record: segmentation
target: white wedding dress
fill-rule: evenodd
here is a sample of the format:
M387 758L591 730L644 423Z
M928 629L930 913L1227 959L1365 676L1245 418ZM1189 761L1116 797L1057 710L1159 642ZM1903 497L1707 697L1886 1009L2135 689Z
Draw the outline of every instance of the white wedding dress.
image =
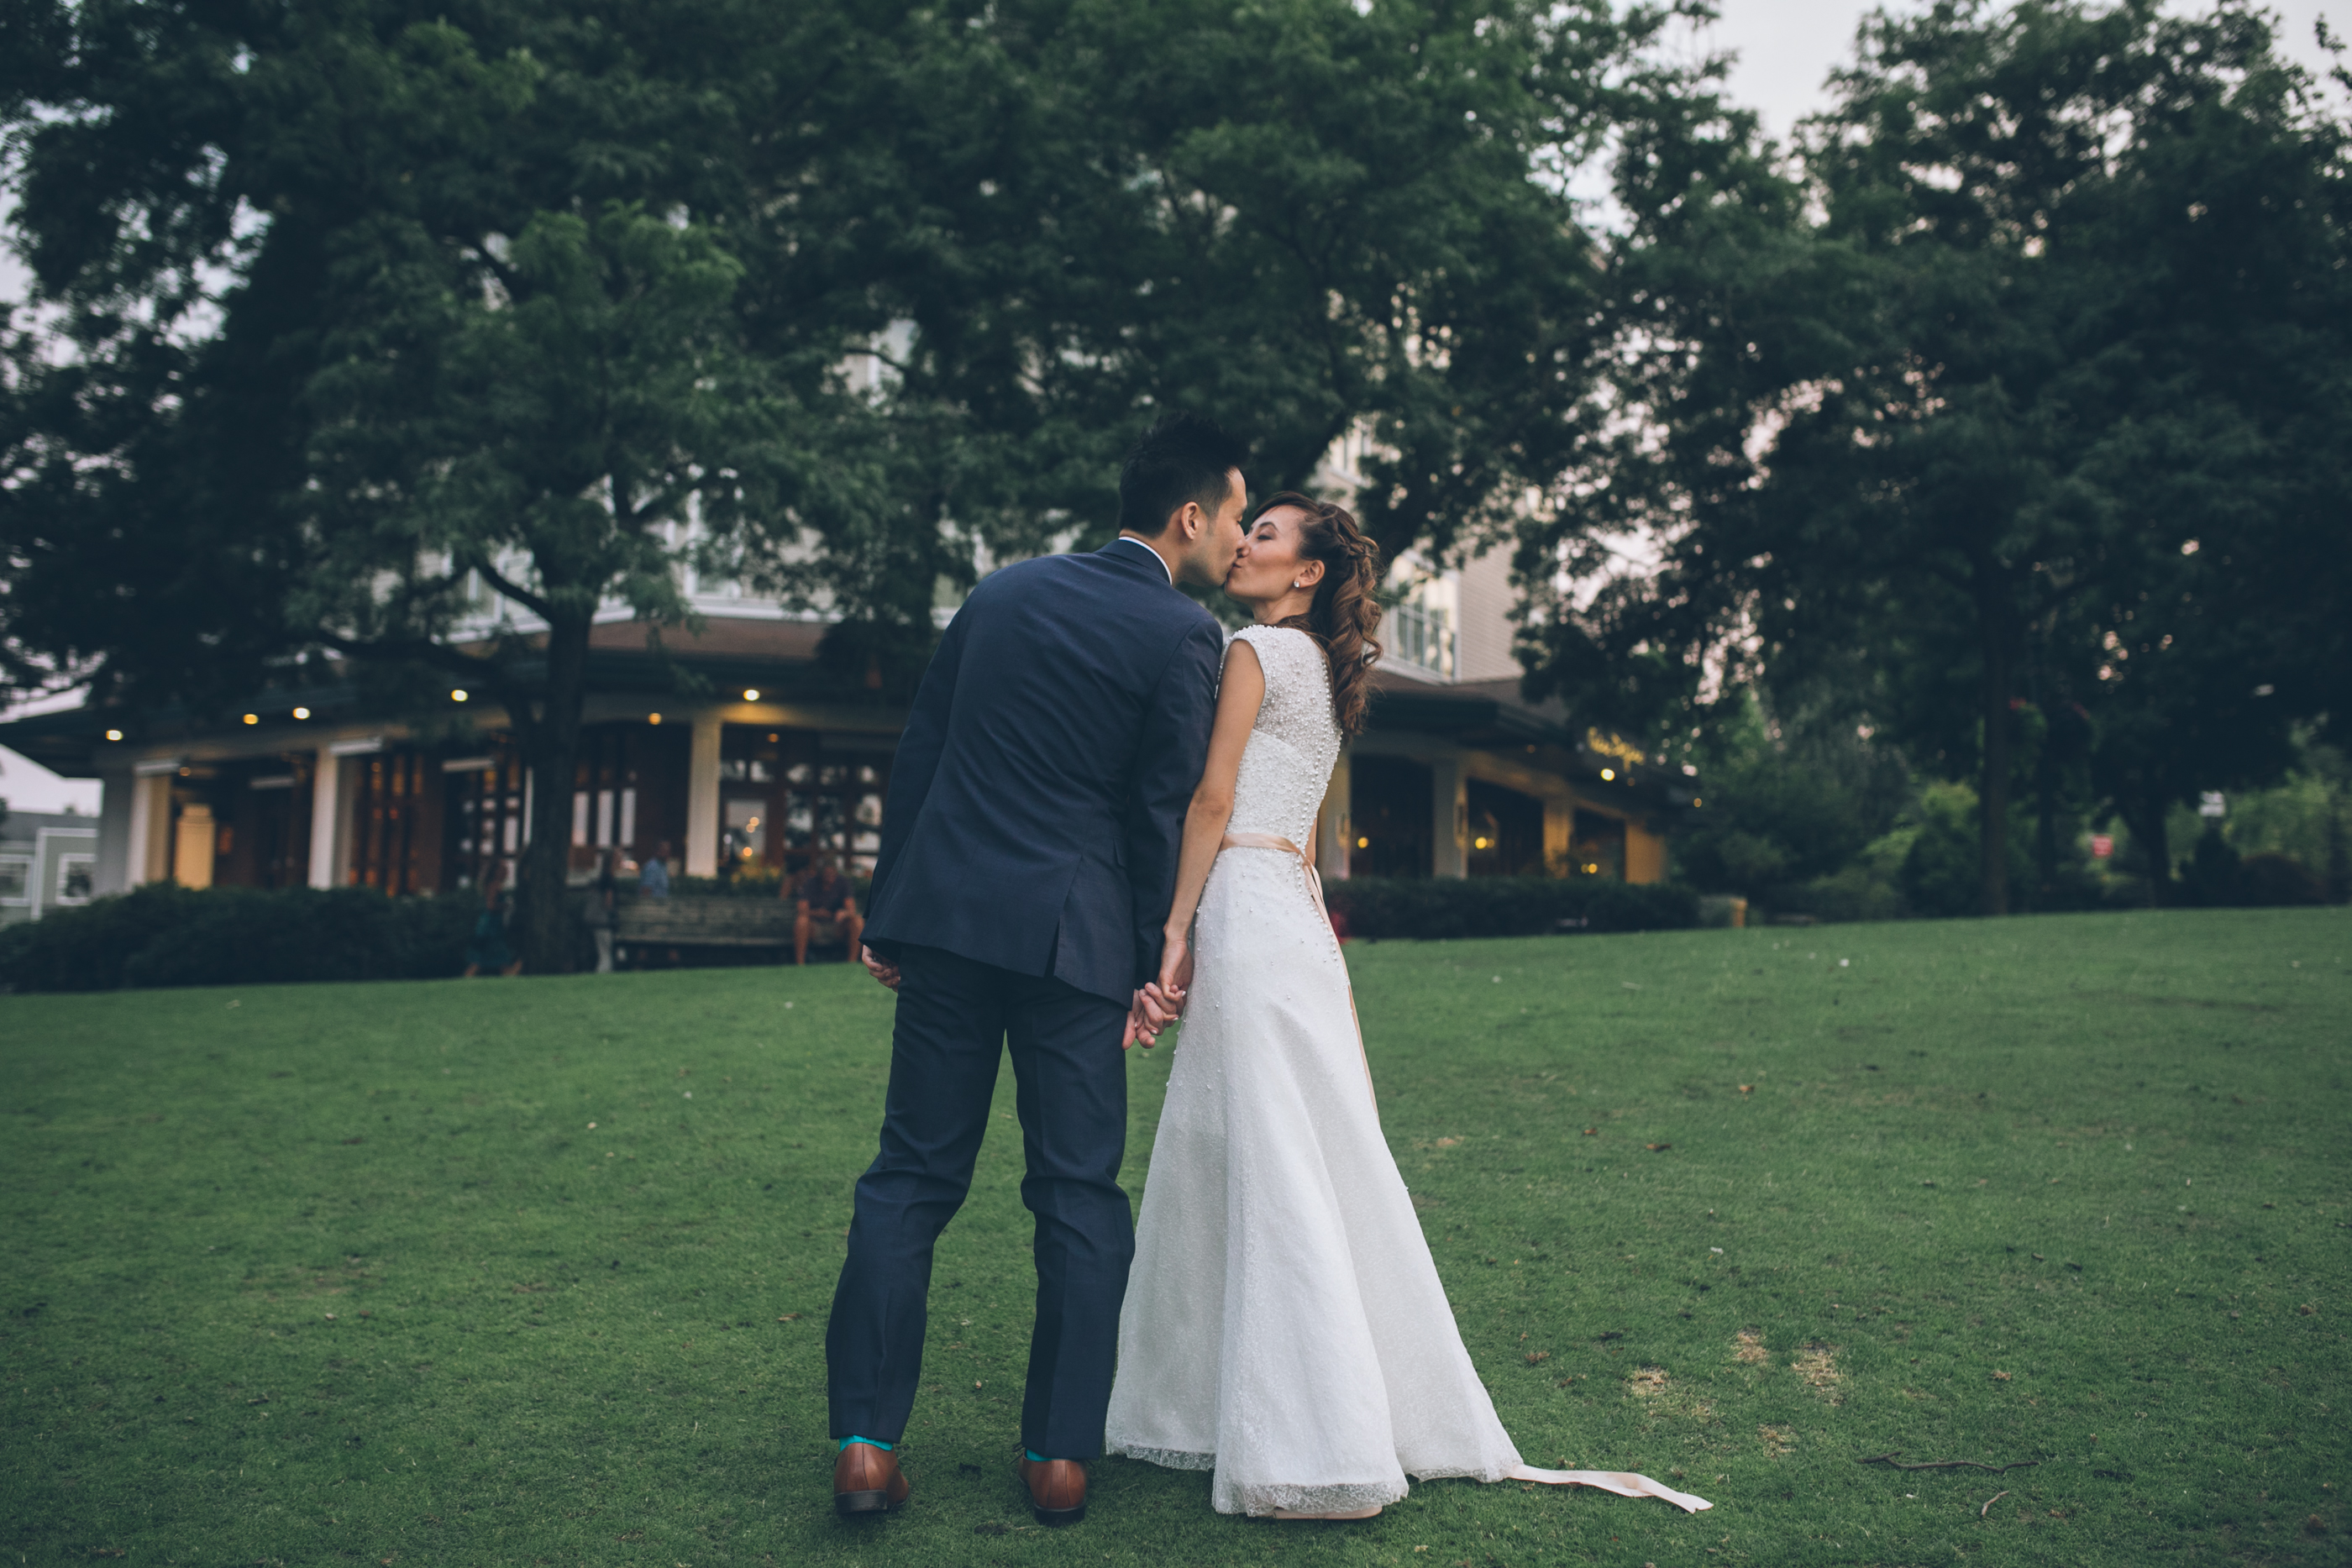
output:
M1414 1210L1380 1127L1342 956L1307 868L1296 853L1264 842L1307 843L1339 747L1324 654L1298 630L1255 626L1242 631L1265 671L1265 695L1239 768L1229 837L1260 841L1219 853L1197 908L1194 976L1144 1191L1107 1427L1107 1451L1178 1469L1213 1470L1212 1505L1226 1514L1366 1510L1406 1496L1407 1476L1533 1479L1660 1497L1692 1511L1710 1505L1635 1475L1537 1470L1522 1464L1465 1348Z

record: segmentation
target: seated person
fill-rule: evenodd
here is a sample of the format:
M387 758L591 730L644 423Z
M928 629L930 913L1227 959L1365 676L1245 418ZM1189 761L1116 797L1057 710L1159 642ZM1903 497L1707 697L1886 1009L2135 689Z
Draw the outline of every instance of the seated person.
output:
M863 920L857 910L849 879L841 873L830 856L824 856L795 885L796 913L794 926L795 963L804 966L815 925L822 920L835 928L824 935L828 940L835 936L845 938L847 954L856 956L862 940Z

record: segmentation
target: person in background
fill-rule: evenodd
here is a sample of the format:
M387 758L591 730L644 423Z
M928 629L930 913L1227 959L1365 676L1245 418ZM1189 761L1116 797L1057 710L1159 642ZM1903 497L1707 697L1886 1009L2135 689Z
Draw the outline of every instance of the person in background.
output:
M597 875L592 884L584 917L594 942L597 957L595 974L613 973L617 899L616 851L607 850L599 852Z
M821 918L834 924L846 942L846 951L853 956L859 951L864 926L848 878L842 874L830 855L825 855L794 886L796 900L794 946L796 965L805 965L815 922Z
M652 898L667 898L670 889L670 876L667 862L671 851L667 841L656 841L653 853L642 865L640 876L640 892L645 896Z
M484 881L484 906L478 918L466 951L467 962L462 977L474 977L488 970L510 977L520 972L522 960L511 953L508 945L504 862L493 861Z

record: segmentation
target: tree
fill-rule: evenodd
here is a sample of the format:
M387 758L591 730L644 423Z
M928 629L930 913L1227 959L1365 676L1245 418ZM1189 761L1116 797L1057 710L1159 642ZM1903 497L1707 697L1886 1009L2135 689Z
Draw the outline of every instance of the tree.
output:
M2345 419L2344 133L2271 53L2266 22L2232 7L2182 20L2137 0L2108 8L2037 0L2001 11L1948 1L1916 16L1867 20L1857 66L1835 78L1841 106L1807 128L1793 167L1773 166L1738 124L1660 120L1631 141L1622 183L1637 221L1620 271L1643 328L1628 393L1662 433L1654 451L1616 470L1622 513L1655 528L1664 554L1659 572L1611 583L1584 605L1554 593L1530 630L1541 678L1563 685L1623 666L1649 675L1651 722L1695 700L1703 669L1798 680L1859 652L1873 666L1868 714L1922 761L1977 774L1981 909L2008 909L2010 804L2021 763L2050 797L2063 769L2017 755L2021 737L2081 706L2109 761L2096 775L2136 827L2197 777L2208 787L2284 766L2288 721L2343 696L2305 674L2294 701L2260 705L2343 633L2308 613L2258 617L2246 635L2227 628L2286 590L2287 563L2342 528L2339 444L2320 434ZM2142 645L2200 672L2118 701L2119 651ZM1526 559L1557 559L1557 538L1538 531Z
M310 650L354 662L417 696L478 689L501 702L540 785L520 889L520 946L533 968L562 967L568 812L592 618L614 602L656 626L684 619L678 569L689 559L781 542L857 497L873 423L834 371L880 319L830 244L862 190L854 175L860 29L850 7L795 6L789 16L717 0L597 7L490 0L453 21L433 5L268 8L120 0L38 9L5 97L20 172L22 243L48 316L17 330L9 376L7 589L0 622L19 680L66 674L124 702L222 701Z
M1253 443L1256 487L1302 486L1338 444L1358 469L1360 515L1391 559L1416 546L1434 556L1505 532L1531 493L1547 494L1607 430L1598 408L1612 346L1595 243L1562 187L1564 172L1600 148L1629 102L1687 86L1658 47L1672 7L1508 1L1476 5L1286 0L1239 8L1203 0L1145 5L1000 0L944 5L909 18L893 52L898 177L875 222L896 237L886 288L906 333L889 348L895 413L935 478L888 536L914 558L944 530L1001 557L1108 534L1118 451L1162 407L1211 412ZM858 552L835 549L813 570L836 571Z
M328 653L425 702L454 684L497 696L541 779L523 897L526 953L550 964L588 619L614 601L656 625L678 620L681 556L834 612L823 656L846 681L908 685L929 653L935 605L995 559L1108 533L1117 450L1163 406L1207 408L1254 436L1260 487L1304 484L1338 439L1354 434L1364 517L1391 555L1490 536L1606 434L1593 403L1612 349L1591 242L1560 182L1633 100L1676 91L1683 73L1656 57L1667 8L1284 0L1253 8L1059 0L773 9L722 0L622 6L484 0L454 13L400 1L270 9L200 0L27 6L5 83L24 240L47 312L19 329L7 386L8 587L0 629L18 680L79 679L110 701L223 703L306 653ZM839 371L859 355L888 368L874 394L853 394Z

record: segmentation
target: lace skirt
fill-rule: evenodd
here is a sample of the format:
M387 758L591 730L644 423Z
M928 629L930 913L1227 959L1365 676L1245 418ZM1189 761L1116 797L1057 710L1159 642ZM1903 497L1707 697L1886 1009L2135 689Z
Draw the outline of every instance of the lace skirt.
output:
M1196 972L1145 1185L1108 1427L1108 1451L1178 1469L1213 1470L1212 1502L1220 1512L1341 1511L1403 1498L1408 1476L1501 1479L1520 1462L1464 1348L1409 1197L1381 1132L1356 1029L1344 961L1294 858L1271 851L1227 850L1213 867L1196 923Z

